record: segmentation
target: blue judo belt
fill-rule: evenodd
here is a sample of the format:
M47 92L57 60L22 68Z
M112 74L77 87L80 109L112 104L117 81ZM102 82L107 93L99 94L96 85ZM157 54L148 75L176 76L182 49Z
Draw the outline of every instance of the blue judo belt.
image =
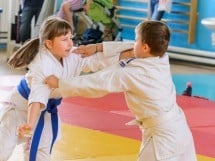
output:
M61 102L62 98L58 99L49 99L47 106L47 108L43 111L42 111L36 127L34 133L32 140L30 151L30 154L29 161L36 161L36 157L39 143L44 125L44 118L45 112L49 112L51 115L52 128L53 136L51 145L50 149L50 153L51 153L53 145L56 139L58 131L58 112L57 107ZM21 95L26 99L28 99L30 93L30 89L28 88L27 83L25 79L22 79L19 85L18 86L18 90Z

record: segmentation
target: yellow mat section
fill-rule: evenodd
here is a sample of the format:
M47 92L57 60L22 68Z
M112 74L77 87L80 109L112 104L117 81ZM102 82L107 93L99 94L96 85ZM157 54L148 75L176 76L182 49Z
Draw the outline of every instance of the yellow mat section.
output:
M107 133L103 132L80 127L63 124L62 128L63 132L63 135L61 140L55 144L53 154L53 161L136 161L140 145L140 141ZM215 158L205 157L206 156L197 155L198 161L215 161Z
M140 141L119 136L106 133L99 131L69 125L65 124L64 123L62 127L63 131L63 136L61 140L55 144L53 152L53 160L56 161L64 159L65 161L70 160L83 159L91 161L89 159L90 157L93 161L93 158L99 158L108 156L114 158L116 159L114 160L121 161L118 159L120 155L121 156L126 155L128 158L126 161L130 158L135 158L131 160L136 160L140 144Z
M98 131L80 127L63 124L62 128L63 134L62 139L55 144L52 155L52 161L136 161L140 145L140 141L119 136ZM24 157L23 152L21 146L17 146L12 156L8 161L24 161ZM215 158L212 158L200 155L197 155L198 161L215 161Z
M136 161L137 160L137 156L135 155L125 155L121 156L115 156L99 157L92 158L78 159L71 159L73 160L69 159L64 160L62 161ZM59 160L60 161L61 161L63 160Z
M215 161L215 158L206 157L206 156L197 155L197 157L198 161Z

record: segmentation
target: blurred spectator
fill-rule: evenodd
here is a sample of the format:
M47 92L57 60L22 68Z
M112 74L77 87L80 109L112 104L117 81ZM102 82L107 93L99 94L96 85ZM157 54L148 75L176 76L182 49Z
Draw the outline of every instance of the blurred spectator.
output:
M81 10L79 11L84 10L88 10L89 8L90 3L92 0L64 0L57 15L62 18L68 21L72 26L74 31L75 31L75 25L73 21L73 12L76 11Z
M74 11L78 10L83 9L83 1L81 0L64 0L58 13L58 16L66 20L72 25L73 29L74 29L73 18L73 11Z
M160 20L162 19L165 12L170 12L172 3L172 0L150 0L150 16L151 14L150 19L153 20Z
M35 25L40 13L44 0L24 0L22 4L22 13L21 18L20 35L21 43L23 43L27 40L31 38L31 23L34 16L35 20Z

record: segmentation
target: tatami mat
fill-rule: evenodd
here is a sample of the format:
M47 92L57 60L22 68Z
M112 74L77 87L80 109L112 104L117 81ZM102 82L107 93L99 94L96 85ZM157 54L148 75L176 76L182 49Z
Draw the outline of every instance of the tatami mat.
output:
M127 126L124 124L134 118L130 111L127 109L124 98L122 93L117 94L115 93L96 99L92 99L77 97L66 99L65 98L59 108L59 113L62 119L62 130L63 132L62 139L55 144L53 152L53 161L136 161L141 140L141 134L139 128L134 126ZM180 106L182 106L193 134L197 153L198 161L215 161L215 153L214 149L215 143L215 121L214 117L215 109L215 102L209 100L193 97L182 96L178 95L177 100ZM0 98L17 83L22 76L1 76L0 93ZM22 161L22 152L20 147L17 147L10 161Z

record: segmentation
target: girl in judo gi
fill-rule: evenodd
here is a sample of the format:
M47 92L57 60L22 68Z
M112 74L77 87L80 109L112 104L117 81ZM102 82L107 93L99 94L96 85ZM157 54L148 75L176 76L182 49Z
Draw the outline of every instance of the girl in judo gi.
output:
M165 54L170 40L170 32L168 28L164 23L157 21L145 21L136 26L136 39L134 45L134 58L124 60L117 64L92 74L74 78L66 81L63 77L50 76L46 79L46 83L52 88L57 88L61 93L63 97L79 96L90 97L100 97L112 92L124 92L128 107L135 116L135 121L131 122L141 126L143 138L139 153L138 161L196 161L196 157L193 139L191 132L188 126L183 112L176 101L176 91L171 76L169 58L167 54Z
M19 68L28 66L28 71L20 83L4 100L0 102L0 161L7 161L11 155L15 147L23 137L27 135L30 136L26 143L29 147L25 150L26 160L33 161L51 161L51 153L54 142L59 135L59 120L57 112L57 107L61 101L61 96L58 90L51 89L46 85L44 83L44 79L51 74L67 79L72 78L79 75L83 72L87 73L87 72L100 70L108 65L118 61L120 57L119 55L111 55L100 52L86 58L82 58L81 55L75 54L71 52L73 45L71 38L72 36L72 27L68 22L60 18L51 16L45 20L41 27L39 37L28 42L14 53L15 54L10 58L8 63L15 68ZM94 48L94 52L96 52L97 48Z

